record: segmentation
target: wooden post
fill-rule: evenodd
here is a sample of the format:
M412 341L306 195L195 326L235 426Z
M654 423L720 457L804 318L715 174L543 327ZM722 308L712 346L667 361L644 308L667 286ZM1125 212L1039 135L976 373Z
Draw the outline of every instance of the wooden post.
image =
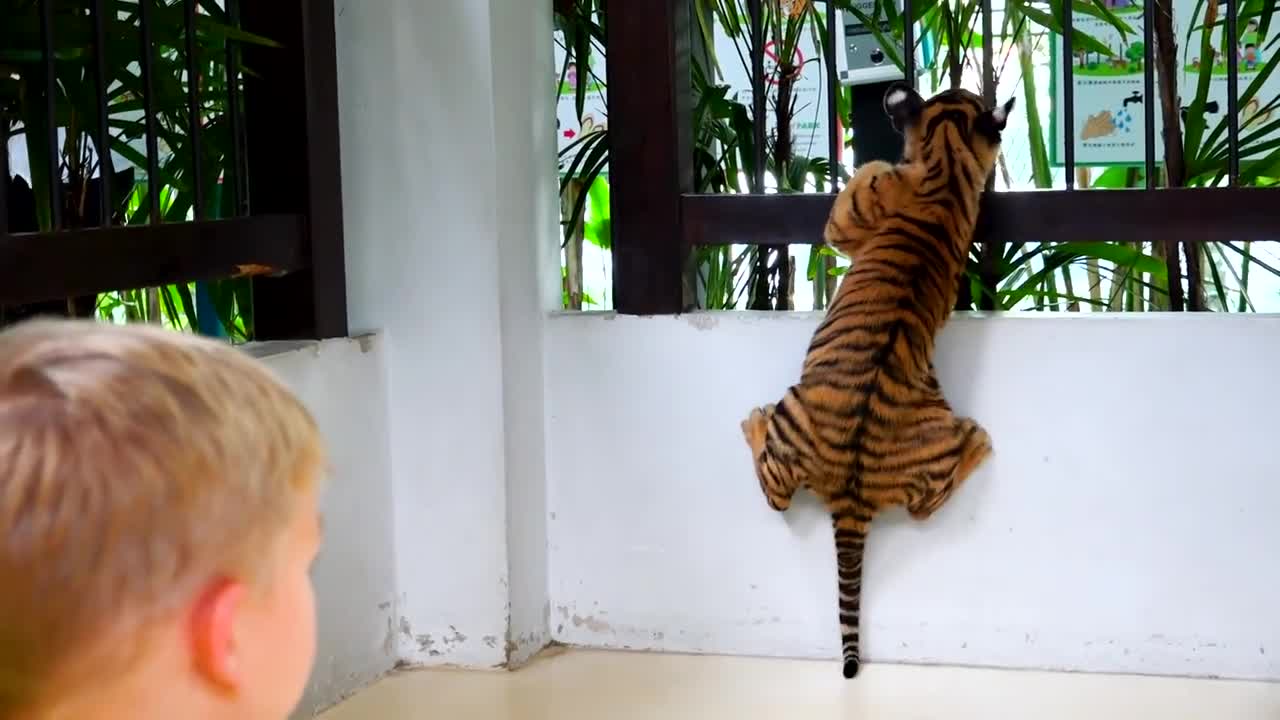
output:
M310 252L308 269L278 278L254 278L255 331L259 339L300 339L341 337L347 335L341 179L336 78L336 50L333 3L320 0L277 0L265 3L243 3L243 28L281 43L282 49L245 45L245 64L258 72L245 81L248 171L252 214L301 213L305 217Z
M620 314L677 314L687 306L683 270L690 250L681 228L680 196L693 190L690 52L690 0L606 0L611 201L615 306Z

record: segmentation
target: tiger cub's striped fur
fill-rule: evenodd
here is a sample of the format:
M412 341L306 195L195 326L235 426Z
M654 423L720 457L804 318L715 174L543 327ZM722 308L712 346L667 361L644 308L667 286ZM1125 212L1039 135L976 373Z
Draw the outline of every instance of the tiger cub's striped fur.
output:
M839 607L845 678L855 677L859 668L859 621L863 548L869 524L879 510L902 505L919 521L932 515L991 451L990 437L974 420L955 416L941 392L931 362L935 337L955 303L960 276L972 241L979 200L999 153L1000 135L1014 101L987 109L976 95L964 90L945 91L925 102L910 86L898 83L887 92L884 107L905 137L904 159L897 166L879 161L863 165L836 199L825 232L826 243L851 257L852 265L811 342L800 379L778 403L754 409L742 424L761 488L772 509L785 511L795 490L805 486L824 501L833 518L839 577Z

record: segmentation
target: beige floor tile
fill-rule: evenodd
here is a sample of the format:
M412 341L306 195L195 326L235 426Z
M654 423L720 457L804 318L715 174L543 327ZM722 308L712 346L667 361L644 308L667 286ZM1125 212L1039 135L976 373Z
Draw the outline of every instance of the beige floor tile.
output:
M1280 720L1280 684L895 665L868 665L853 682L841 678L838 663L725 657L571 651L539 659L518 672L417 671L394 675L320 717L326 720L695 720L768 718L890 720L976 719L1087 720Z

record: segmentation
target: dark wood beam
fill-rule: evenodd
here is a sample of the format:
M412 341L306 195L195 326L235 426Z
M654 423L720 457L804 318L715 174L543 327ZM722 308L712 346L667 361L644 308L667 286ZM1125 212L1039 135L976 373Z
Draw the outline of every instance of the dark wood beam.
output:
M347 319L334 14L333 0L275 0L240 3L243 29L282 43L282 49L244 44L245 64L257 72L245 78L245 102L249 200L252 213L297 213L304 216L309 242L309 269L284 277L254 279L255 331L259 339L294 339L339 337L347 335Z
M302 217L294 215L267 215L248 218L175 224L119 226L40 233L0 234L0 307L126 289L160 286L172 283L245 275L285 273L305 268L308 258Z
M1151 190L991 192L984 196L976 239L1003 243L1093 241L1160 242L1280 241L1280 192L1273 189L1243 188L1183 188ZM687 194L682 197L682 221L686 240L692 245L739 244L758 245L818 243L832 203L831 195L705 195Z
M684 268L689 249L681 228L681 195L693 189L690 52L690 0L606 0L607 28L611 214L615 308L625 314L677 313L685 309Z

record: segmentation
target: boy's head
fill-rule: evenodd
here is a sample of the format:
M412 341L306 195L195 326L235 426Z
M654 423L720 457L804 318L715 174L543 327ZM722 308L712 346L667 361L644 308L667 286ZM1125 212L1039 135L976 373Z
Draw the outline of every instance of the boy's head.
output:
M153 328L42 320L0 333L0 718L164 717L281 720L294 708L306 681L314 655L314 606L308 568L320 543L315 491L325 461L317 427L300 403L254 359L224 344Z

